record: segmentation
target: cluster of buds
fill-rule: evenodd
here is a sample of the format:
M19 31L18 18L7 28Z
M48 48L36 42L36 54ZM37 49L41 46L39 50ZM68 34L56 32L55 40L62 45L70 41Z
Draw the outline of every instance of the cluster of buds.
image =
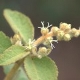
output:
M57 42L62 40L67 41L71 40L72 37L78 37L80 34L80 29L72 28L71 29L71 24L64 23L60 23L59 27L55 26L49 25L49 21L48 24L48 26L46 27L44 26L44 22L40 22L42 23L42 27L37 27L41 29L41 34L43 35L36 40L31 41L31 39L29 39L29 41L28 45L24 45L24 46L26 49L27 50L31 52L31 56L35 56L39 58L41 58L45 56L49 55L53 48L55 48L53 44L53 42ZM11 39L12 44L16 44L22 46L23 46L22 43L21 38L19 34L15 34ZM36 47L40 44L41 44L45 45L42 47L38 47L38 48ZM56 40L54 40L54 37L56 37ZM50 31L49 28L49 27L51 27Z
M78 37L80 34L80 29L72 28L71 29L71 24L64 23L60 23L59 28L58 27L54 27L54 25L51 29L51 32L54 34L52 35L56 37L58 41L65 40L63 41L67 41L71 40L72 37Z
M53 42L57 42L62 40L67 41L71 40L72 37L78 37L80 34L80 29L77 30L76 28L71 28L71 24L64 23L60 23L59 28L56 26L49 25L49 22L47 27L44 27L44 22L40 22L42 23L42 27L38 27L41 28L41 32L42 36L38 39L36 40L34 44L36 44L36 42L38 46L38 42L40 44L41 43L45 45L47 47L40 47L38 51L37 50L37 54L38 58L42 58L44 56L48 56L46 55L50 54L51 50L54 48L55 48L53 44L51 43ZM49 28L50 26L51 28L51 30L49 30ZM56 37L56 40L54 40L54 37ZM52 26L53 27L51 27L51 26Z

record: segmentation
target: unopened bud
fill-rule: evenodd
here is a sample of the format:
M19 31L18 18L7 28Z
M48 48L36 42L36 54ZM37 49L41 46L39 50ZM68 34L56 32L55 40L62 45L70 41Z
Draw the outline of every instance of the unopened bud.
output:
M74 35L74 37L78 37L80 35L79 31L76 31Z
M76 28L72 28L70 31L71 38L72 37L76 37L74 36L78 34L76 34L77 30Z
M42 35L46 35L49 31L49 29L47 28L41 28L41 33Z
M58 31L57 36L57 40L63 40L64 32L62 31Z
M64 41L68 41L72 39L71 38L70 34L65 34L64 37Z
M76 28L72 28L71 33L75 34L77 30Z
M48 54L47 49L46 47L41 47L40 49L39 47L38 55L41 55L43 58L43 56L47 56L48 55L47 52Z
M71 24L64 23L60 23L60 29L64 31L67 31L71 29Z
M53 34L54 35L56 35L58 30L60 29L57 27L53 27L52 26L51 31Z

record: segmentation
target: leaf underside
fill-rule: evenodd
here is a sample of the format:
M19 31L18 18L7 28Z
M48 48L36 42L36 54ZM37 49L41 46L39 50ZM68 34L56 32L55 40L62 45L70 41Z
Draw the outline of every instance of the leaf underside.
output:
M4 50L5 50L12 45L10 40L1 30L0 32L0 54L2 54Z
M24 43L26 43L30 40L28 39L33 39L34 37L34 29L33 24L32 24L30 19L28 17L21 13L17 11L8 9L5 9L4 12L4 16L9 24L10 24L10 26L15 33L19 33Z
M57 66L56 65L54 61L53 61L48 57L43 57L42 59L34 58L32 59L31 57L27 57L24 62L24 66L27 74L30 80L57 80L58 72Z
M26 52L24 47L16 45L14 45L5 50L1 56L0 57L0 65L7 65L15 62L23 58L29 54L29 52Z

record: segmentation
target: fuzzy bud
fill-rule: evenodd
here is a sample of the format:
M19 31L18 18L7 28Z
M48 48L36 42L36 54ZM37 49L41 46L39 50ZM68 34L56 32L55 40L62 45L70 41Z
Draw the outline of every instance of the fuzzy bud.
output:
M64 32L62 31L58 31L57 36L57 40L62 40L64 35Z
M48 52L46 51L48 51L46 47L40 47L38 53L38 57L41 58L48 55Z
M72 28L71 33L75 34L77 30L76 28Z
M77 32L76 34L77 30L76 28L72 28L70 32L71 37L75 37L76 35L76 38L78 34Z
M64 23L60 23L60 29L64 31L69 31L71 28L71 24Z
M41 28L41 33L42 35L46 35L49 31L49 29L47 28Z
M80 35L79 31L76 31L74 35L74 37L78 37Z
M67 41L71 40L71 38L70 34L65 34L64 36L64 40Z
M59 28L55 26L56 27L52 27L51 30L52 33L54 34L52 35L56 35L58 30L59 30Z

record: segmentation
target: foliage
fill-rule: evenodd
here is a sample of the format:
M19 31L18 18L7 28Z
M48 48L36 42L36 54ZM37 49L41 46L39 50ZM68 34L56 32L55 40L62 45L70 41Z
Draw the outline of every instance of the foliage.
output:
M41 29L41 37L39 37L36 41L34 38L34 28L33 24L32 24L30 19L25 15L17 11L14 11L9 9L5 9L4 12L4 16L7 21L10 25L10 26L14 32L14 36L10 38L6 36L3 32L0 32L0 66L3 66L4 70L4 71L6 74L7 75L4 80L57 80L58 78L58 69L54 61L50 58L48 56L54 47L55 46L51 43L53 42L57 42L62 40L67 41L71 40L72 37L78 37L80 34L80 30L74 29L76 28L71 28L71 24L64 23L60 23L60 24L59 28L55 26L49 25L49 22L47 27L44 27L44 22L40 22L42 23L42 27L38 27ZM41 44L45 45L44 46L39 48L37 47ZM54 40L53 36L55 36L57 40ZM50 27L51 27L51 30L47 29ZM25 74L26 72L27 76ZM16 77L15 75L16 73ZM4 66L5 65L7 66Z

